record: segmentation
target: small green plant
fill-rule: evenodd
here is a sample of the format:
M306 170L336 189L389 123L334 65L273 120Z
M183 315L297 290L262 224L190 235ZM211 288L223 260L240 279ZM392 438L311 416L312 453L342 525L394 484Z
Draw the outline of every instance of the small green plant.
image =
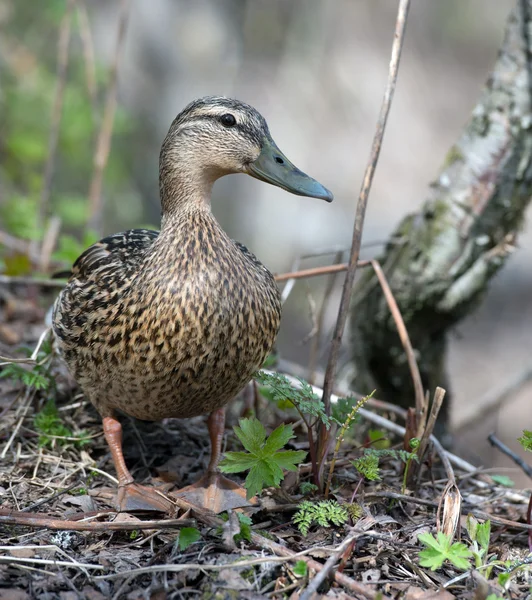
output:
M466 545L460 542L456 542L452 543L452 538L439 531L436 538L431 533L423 533L418 536L418 540L426 546L426 549L419 552L420 565L429 568L434 571L442 567L445 561L449 561L457 568L464 571L470 568L470 559L473 555Z
M384 448L380 449L372 448L365 448L361 457L355 459L352 463L356 470L366 479L370 481L380 480L380 462L381 458L388 457L405 462L405 474L403 478L403 487L405 484L409 466L412 460L419 461L416 451L410 452L400 449L396 449ZM415 437L410 442L412 446L417 448Z
M313 417L318 419L329 428L333 420L326 415L323 403L319 397L314 393L311 385L303 380L299 378L300 388L293 386L287 377L278 373L267 373L263 371L259 371L253 376L261 387L261 393L264 393L269 399L286 407L286 401L296 409L304 420L308 422L308 417Z
M293 568L293 572L297 577L302 578L307 576L308 572L308 567L306 562L302 560L298 560L295 564Z
M48 390L52 385L52 377L45 367L37 364L31 368L15 363L10 363L3 368L0 374L0 378L9 378L19 382L28 387L37 390Z
M178 538L177 545L180 551L184 551L191 545L196 542L200 540L202 536L199 530L193 527L185 527L180 529Z
M524 449L528 451L532 452L532 431L526 430L524 430L522 435L518 440Z
M259 493L266 487L278 487L284 476L283 470L296 471L298 465L306 457L306 452L300 451L281 450L294 435L292 427L283 424L276 428L268 438L265 428L259 420L253 417L248 419L240 419L239 426L234 426L234 431L247 452L226 452L224 460L220 464L221 471L227 473L237 473L245 471L249 471L245 481L245 485L248 500Z
M314 440L314 427L321 422L328 430L333 422L338 423L334 417L328 417L325 412L323 402L313 391L312 386L299 378L300 387L296 387L292 385L288 378L278 373L267 373L259 370L254 377L259 385L262 394L283 409L293 408L298 412L306 427L309 446L309 452L314 484L320 487L320 478L316 444Z
M66 427L61 419L54 400L50 398L41 410L34 416L34 427L39 434L39 445L44 446L52 446L56 442L60 445L69 441L78 447L82 447L89 442L85 431L81 431L74 433L67 427ZM69 440L61 439L62 438L70 438Z
M236 511L236 515L238 519L239 528L239 532L233 535L233 539L236 544L244 540L250 542L252 530L251 531L252 519L247 515ZM230 516L227 512L223 512L220 516L222 520L226 522L230 520ZM219 527L216 534L221 535L223 532L222 527Z
M490 539L491 528L491 524L489 520L485 521L484 523L480 523L473 515L469 514L466 520L466 528L471 541L471 549L475 563L477 569L486 564ZM487 575L489 578L489 573Z
M362 477L369 481L375 481L380 479L379 457L376 453L366 452L363 455L353 461L352 464Z
M318 525L324 527L330 527L333 525L340 526L347 522L349 517L349 513L346 507L333 500L318 501L320 502L303 501L298 510L294 515L292 521L298 528L302 535L307 536L309 529L314 525Z
M300 493L304 495L310 495L318 491L318 486L310 482L302 482L300 485Z

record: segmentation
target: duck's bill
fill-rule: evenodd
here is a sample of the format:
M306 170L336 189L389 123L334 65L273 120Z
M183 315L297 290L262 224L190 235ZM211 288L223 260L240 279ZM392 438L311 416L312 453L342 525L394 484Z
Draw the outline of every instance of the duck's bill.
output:
M330 203L333 199L333 194L321 184L298 169L293 165L279 149L271 138L265 138L262 150L258 158L252 163L248 165L249 174L256 178L279 187L287 191L297 195L322 199Z

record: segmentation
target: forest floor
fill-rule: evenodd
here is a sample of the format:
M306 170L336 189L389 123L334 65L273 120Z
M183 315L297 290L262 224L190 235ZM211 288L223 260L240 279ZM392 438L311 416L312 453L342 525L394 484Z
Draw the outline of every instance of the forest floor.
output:
M56 358L52 367L54 387L45 390L11 371L0 380L0 600L39 598L49 600L102 599L241 598L245 599L290 598L401 598L406 600L468 598L526 598L530 590L526 517L528 494L497 484L484 470L454 465L454 475L462 500L462 506L437 453L431 450L416 481L403 490L404 462L392 455L381 459L379 480L363 479L352 464L369 438L370 424L361 418L349 431L337 457L329 499L346 508L348 516L339 525L313 523L305 533L292 520L304 501L315 507L324 498L303 484L311 481L311 466L306 463L287 475L280 488L263 490L258 505L239 513L217 515L178 503L174 515L118 513L114 511L115 475L98 414L71 381ZM196 481L209 461L209 439L204 418L146 423L123 417L126 462L139 483L161 486L166 492ZM42 314L31 299L17 300L12 306L4 299L0 321L0 355L14 357L19 344L34 346L43 329ZM447 557L469 551L465 569L446 560L435 571L420 565L420 533L435 533L437 525L450 528L466 546L448 550ZM287 448L308 450L305 434L297 418L262 397L255 408L262 423L273 428L283 420L293 422L297 436ZM482 540L472 541L466 515L475 515L479 523L490 519L489 550L482 552ZM242 415L246 405L239 399L230 408L224 448L241 449L231 428ZM390 448L402 448L402 438L389 435ZM326 574L316 593L311 588L319 573ZM474 569L470 551L477 552L480 568Z

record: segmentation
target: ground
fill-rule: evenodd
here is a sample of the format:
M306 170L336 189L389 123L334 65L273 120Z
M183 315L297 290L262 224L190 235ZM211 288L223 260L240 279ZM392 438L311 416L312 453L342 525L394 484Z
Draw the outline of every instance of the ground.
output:
M445 528L456 516L456 496L436 451L423 466L418 484L412 482L403 490L404 463L395 456L381 459L380 480L363 480L351 461L361 456L361 446L368 445L369 422L361 419L348 431L337 458L329 498L348 508L344 524L324 526L312 522L305 536L291 519L305 500L315 506L322 498L303 484L311 481L311 465L303 463L297 472L288 473L280 488L264 490L259 505L246 513L251 521L234 513L218 516L176 505L176 515L117 514L114 510L114 471L102 433L100 420L55 356L51 364L54 385L45 391L13 374L0 380L0 599L44 598L49 600L167 598L298 598L324 568L328 575L312 597L347 598L396 598L413 599L487 598L490 591L503 598L525 598L528 591L526 516L527 495L496 484L485 472L454 464L454 475L463 499L460 524L453 537L461 537L470 552L474 547L466 530L466 515L473 512L480 523L490 518L489 553L482 558L482 563L492 562L492 568L469 571L447 561L435 571L420 565L420 533L435 532L438 523ZM196 481L209 459L209 442L204 418L146 423L123 417L125 455L137 482L174 488ZM9 302L4 301L0 332L0 356L21 356L14 351L24 342L33 347L43 329L41 312L25 295L9 313ZM273 429L281 420L292 421L297 436L287 448L308 450L300 420L265 398L259 398L253 407L264 424ZM251 407L245 399L237 399L231 406L225 440L225 449L242 450L231 428ZM402 448L402 438L387 434L393 448ZM441 498L446 499L448 513L437 512ZM505 592L500 574L511 573ZM330 556L336 556L331 567L324 567Z

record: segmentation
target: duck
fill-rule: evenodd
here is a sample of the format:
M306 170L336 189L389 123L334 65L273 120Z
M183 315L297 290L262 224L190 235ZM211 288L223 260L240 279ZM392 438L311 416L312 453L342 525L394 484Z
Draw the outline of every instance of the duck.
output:
M217 221L210 206L213 184L224 175L243 173L298 195L332 202L334 196L327 188L295 167L274 143L265 119L255 108L238 100L212 95L191 102L175 117L162 144L159 161L159 189L162 213L160 232L139 228L107 236L85 250L74 263L67 282L52 308L52 328L57 349L74 379L102 417L103 430L118 480L116 502L118 511L171 511L176 501L156 488L136 483L126 465L122 442L121 414L148 421L206 415L212 453L205 474L195 483L174 494L201 508L219 512L248 505L244 488L223 476L217 468L221 455L226 405L243 389L271 351L279 330L281 315L280 293L272 274L246 246L232 240Z

